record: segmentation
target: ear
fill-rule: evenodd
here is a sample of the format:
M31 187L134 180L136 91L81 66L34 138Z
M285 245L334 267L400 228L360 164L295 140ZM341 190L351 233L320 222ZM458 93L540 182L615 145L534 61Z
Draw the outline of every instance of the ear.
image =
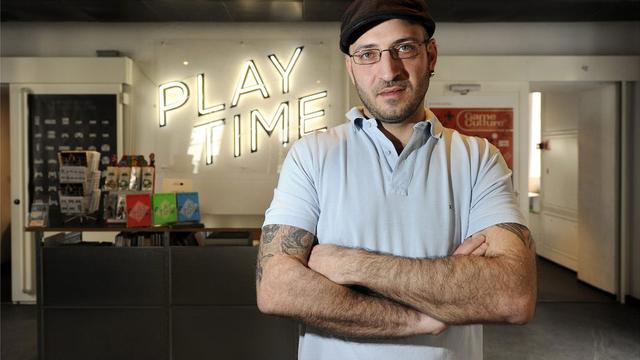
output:
M428 64L429 73L435 71L435 68L437 60L437 52L438 54L436 39L432 37L427 44Z
M347 55L344 56L345 60L346 68L352 83L355 87L355 80L353 74L353 68L352 70L353 62L351 61L351 57Z

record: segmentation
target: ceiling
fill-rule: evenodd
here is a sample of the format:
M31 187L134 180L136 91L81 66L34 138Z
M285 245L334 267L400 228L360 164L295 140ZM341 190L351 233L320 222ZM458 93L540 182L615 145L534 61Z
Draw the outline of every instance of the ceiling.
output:
M28 22L40 21L51 22L69 21L92 22L245 22L316 21L339 21L344 9L350 0L230 0L226 1L208 0L1 0L1 22L13 21ZM532 22L615 21L640 21L640 0L489 0L427 0L434 17L439 22Z

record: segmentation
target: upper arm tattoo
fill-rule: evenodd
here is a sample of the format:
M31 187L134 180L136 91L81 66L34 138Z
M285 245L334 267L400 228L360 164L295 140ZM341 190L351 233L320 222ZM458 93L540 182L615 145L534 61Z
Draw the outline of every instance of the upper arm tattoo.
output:
M280 247L282 252L285 254L295 256L297 257L302 256L305 261L306 261L314 241L314 236L305 230L293 227L289 227L288 231L283 231Z
M516 235L525 245L527 248L531 249L533 246L533 239L531 235L530 231L526 226L516 223L502 223L495 226L509 231Z
M258 282L262 279L263 267L269 259L276 255L286 255L294 257L306 264L315 239L314 235L305 230L296 227L284 225L267 225L262 229L262 233L256 268L256 278Z

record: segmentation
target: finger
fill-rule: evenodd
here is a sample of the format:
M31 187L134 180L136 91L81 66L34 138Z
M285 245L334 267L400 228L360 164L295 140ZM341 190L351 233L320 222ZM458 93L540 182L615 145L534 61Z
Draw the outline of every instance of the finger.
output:
M455 250L454 255L468 255L470 254L484 243L486 239L483 234L478 234L466 240Z
M488 243L485 242L482 244L471 253L471 255L478 256L484 256L488 248Z

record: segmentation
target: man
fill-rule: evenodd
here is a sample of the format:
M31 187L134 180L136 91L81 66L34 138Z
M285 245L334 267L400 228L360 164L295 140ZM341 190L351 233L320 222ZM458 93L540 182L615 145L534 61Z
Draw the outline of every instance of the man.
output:
M526 323L533 317L536 295L536 279L534 253L528 231L516 203L511 186L511 174L497 149L482 139L464 136L443 126L423 104L437 57L437 44L432 37L435 27L423 0L356 0L347 9L342 21L340 45L345 55L347 71L365 107L348 112L348 122L324 133L304 137L293 146L284 163L273 201L267 212L257 266L257 301L261 312L295 318L305 325L300 337L299 359L482 359L482 322Z

